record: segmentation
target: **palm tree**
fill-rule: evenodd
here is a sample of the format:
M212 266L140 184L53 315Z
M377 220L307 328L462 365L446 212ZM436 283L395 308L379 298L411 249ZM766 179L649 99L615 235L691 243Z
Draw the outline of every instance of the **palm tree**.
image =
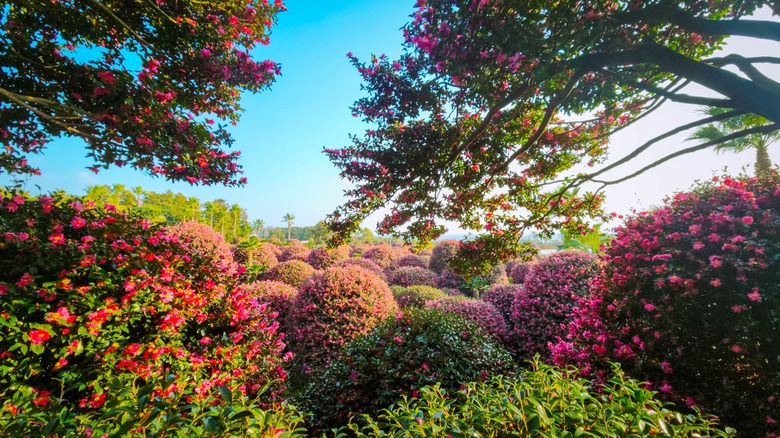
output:
M253 231L254 231L258 238L260 238L265 237L260 234L262 233L263 235L264 227L265 225L263 220L259 219L257 219L253 221L252 226Z
M291 227L294 220L295 220L295 216L290 213L288 213L283 216L282 220L287 223L287 240L291 239L290 238Z
M776 130L768 133L757 133L732 139L719 144L714 148L717 153L728 151L739 153L751 149L756 149L755 173L757 177L762 177L768 174L772 166L767 147L774 142L780 139L780 131ZM736 132L769 124L768 119L752 114L743 114L701 127L688 139L695 140L714 141ZM728 111L722 108L709 108L703 111L707 116L718 116Z
M601 224L596 224L591 232L585 235L571 234L567 232L563 232L563 241L559 248L560 249L576 249L594 254L598 253L602 244L608 243L611 239L611 235L600 232Z

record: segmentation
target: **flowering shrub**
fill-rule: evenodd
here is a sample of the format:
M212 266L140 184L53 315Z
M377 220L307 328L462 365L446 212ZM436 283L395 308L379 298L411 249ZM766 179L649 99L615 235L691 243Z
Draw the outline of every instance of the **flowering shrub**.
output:
M280 323L284 322L289 313L293 301L297 293L297 289L294 287L285 283L277 281L256 281L242 287L261 304L265 303L267 307L266 311L276 313L276 318Z
M0 237L0 360L0 428L11 436L84 435L86 430L107 430L118 425L111 419L118 415L130 421L141 421L133 412L109 414L107 407L127 404L118 387L144 390L146 401L159 400L171 413L171 424L183 419L175 417L189 408L180 403L200 403L217 393L220 386L233 388L237 398L243 394L261 397L254 402L265 406L277 399L284 388L283 345L274 320L245 290L236 287L238 277L206 251L193 251L175 237L141 219L116 212L109 204L104 208L58 196L33 199L15 194L0 196L0 223L4 232ZM143 402L134 399L131 406L141 409Z
M303 244L298 243L283 248L279 256L277 257L279 262L284 262L288 261L295 260L305 261L310 251L309 249L302 245Z
M513 284L508 285L496 285L491 287L484 292L481 297L482 300L491 304L500 312L507 324L508 330L512 331L512 306L515 300L522 290L521 286Z
M386 283L372 272L358 267L333 267L315 274L302 285L291 309L287 331L292 351L296 353L296 360L304 373L327 364L338 351L340 347L356 336L368 332L379 321L397 310L397 306Z
M278 263L277 257L271 248L273 245L251 241L239 245L235 245L231 248L234 260L238 264L245 267L246 271L241 276L243 282L251 282L255 280L259 274L263 273Z
M428 302L428 307L437 309L447 313L454 314L471 321L483 329L499 342L503 342L508 333L507 326L501 313L491 304L487 302L473 299L445 298Z
M394 290L399 286L390 286L396 301L401 308L413 307L418 308L425 308L428 301L441 299L449 297L446 293L436 288L428 286L421 286L400 287L398 291Z
M396 250L390 246L385 244L381 244L373 247L367 250L363 253L362 257L373 262L384 270L392 267L396 257Z
M438 385L425 387L413 398L406 397L377 414L358 416L339 431L360 438L383 436L464 436L462 430L475 431L472 436L509 437L540 437L589 436L610 437L657 436L734 437L734 429L719 430L712 425L713 419L697 412L685 416L670 410L639 382L625 378L618 370L617 376L606 385L594 388L587 382L577 378L577 369L562 370L536 362L531 370L523 372L521 378L497 376L483 382L469 383L456 392Z
M651 381L666 396L679 401L699 404L745 436L770 436L780 433L780 339L777 328L780 322L780 178L774 172L766 179L724 179L705 184L690 192L678 194L661 208L627 219L604 255L604 267L593 296L583 303L579 316L570 326L571 338L556 345L559 361L574 360L593 367L607 358L620 361L634 376Z
M437 274L425 268L415 267L401 267L394 270L389 276L389 283L393 285L407 286L418 285L422 285L434 287L438 284L438 278Z
M192 253L197 252L215 266L227 276L231 276L238 271L238 266L234 260L230 245L225 240L222 235L217 232L207 225L192 221L188 221L169 227L168 234L179 239L181 243L186 249Z
M523 284L527 277L533 266L537 262L520 262L512 265L511 271L509 271L508 275L512 283L517 284Z
M454 390L464 383L510 372L513 368L511 356L473 324L458 317L433 310L407 309L379 323L370 333L357 337L344 348L343 354L322 373L317 375L301 397L305 407L314 414L313 424L318 428L336 426L344 423L350 416L360 413L375 413L406 395L417 396L418 390L427 385L437 383L449 390Z
M487 275L479 277L482 279L489 285L504 285L509 284L509 280L507 275L505 271L505 265L501 264L496 264L490 271Z
M448 263L455 255L460 247L460 242L456 240L442 240L436 244L432 251L431 257L429 263L429 269L439 274L442 274L444 270L448 268Z
M460 289L465 287L466 283L464 279L459 275L453 272L448 270L441 271L441 273L439 278L437 282L437 286L442 289Z
M384 270L375 263L368 259L360 258L351 258L338 263L338 266L344 267L355 266L363 268L368 270L374 273L385 281L385 275Z
M339 262L348 258L348 247L344 246L330 249L326 247L317 247L310 251L305 260L311 266L318 270L324 269L335 265Z
M264 273L261 277L265 280L277 281L282 282L297 288L303 284L315 271L310 265L300 260L295 259L279 263Z
M410 254L399 258L396 262L396 267L411 267L428 268L428 264L424 258L420 256L414 254Z
M369 249L373 248L373 245L365 243L355 244L349 246L350 250L349 251L349 257L353 258L356 257L360 257Z
M538 353L545 362L551 357L547 344L566 334L562 326L569 322L570 317L580 298L586 296L589 291L589 283L596 275L598 266L596 257L585 252L574 250L567 250L554 253L541 259L534 265L526 279L521 292L512 305L512 323L513 328L511 344L517 348L515 352L521 359L530 359Z

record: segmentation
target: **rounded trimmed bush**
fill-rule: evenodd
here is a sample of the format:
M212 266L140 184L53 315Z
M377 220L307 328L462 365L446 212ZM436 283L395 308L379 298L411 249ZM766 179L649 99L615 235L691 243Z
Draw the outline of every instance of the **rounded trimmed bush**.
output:
M299 244L283 247L283 248L279 256L277 257L279 262L284 262L288 261L295 260L305 261L309 254L310 250L304 246Z
M363 413L373 414L406 396L417 396L420 388L437 382L444 388L453 391L465 383L511 372L514 368L511 356L475 325L459 317L434 310L412 309L402 311L377 325L370 333L357 337L345 347L339 359L335 361L308 386L302 397L304 404L314 415L315 428L331 427L341 425L354 414Z
M513 265L511 271L507 274L511 280L512 284L524 284L529 273L536 262L521 262Z
M466 286L465 280L459 275L453 272L448 270L443 270L437 282L437 286L442 289L455 289L459 290Z
M245 272L241 275L242 281L249 283L255 280L259 274L261 274L277 264L278 262L276 255L270 249L267 245L259 244L256 243L252 246L233 245L232 250L235 262L246 268Z
M30 198L15 194L0 197L0 222L5 233L0 234L0 357L0 396L3 402L0 418L4 433L13 436L81 436L86 429L119 435L118 426L126 421L140 425L158 405L163 407L173 434L193 407L206 403L220 410L226 400L214 398L218 385L233 388L237 400L245 395L261 397L252 405L274 403L284 389L285 375L282 338L270 313L238 285L237 274L224 264L214 262L214 252L192 250L193 240L179 239L165 229L150 225L147 220L62 196ZM141 387L149 403L139 403Z
M435 245L432 251L429 263L429 269L441 275L448 267L448 263L455 255L460 247L461 241L449 239L450 240L442 240Z
M348 259L348 247L344 246L330 249L324 246L312 249L307 256L305 260L311 266L318 270L322 270L335 265L344 260Z
M411 267L428 268L428 264L424 258L414 254L410 254L399 258L396 262L396 267Z
M391 286L391 290L396 301L401 308L413 307L418 308L425 308L427 303L427 302L440 299L447 298L447 294L439 289L429 286L411 286L407 287Z
M503 342L508 333L507 326L501 313L492 304L480 300L449 297L433 301L427 303L428 307L440 310L446 313L454 314L471 321L482 328L494 338L497 342Z
M507 275L505 271L506 269L504 264L498 264L493 267L487 275L479 277L483 280L489 285L504 285L509 284L509 280Z
M416 285L422 285L434 287L438 285L438 277L436 273L427 269L418 267L400 267L393 271L389 276L389 283L393 285L398 285L406 287Z
M279 263L264 273L261 277L265 280L277 281L282 282L297 288L303 284L316 270L308 264L300 260L295 259Z
M512 320L512 306L515 300L522 290L521 286L513 284L506 285L495 285L483 292L480 298L496 307L502 315L507 323L509 330L512 330L511 324Z
M224 275L231 276L238 271L238 266L234 260L230 245L220 234L207 225L192 221L188 221L168 227L168 234L173 237L177 238L186 249L193 253L197 252L220 270L225 273Z
M285 321L295 297L297 294L297 289L289 284L277 281L255 281L242 287L261 304L267 304L267 311L277 313L276 319L281 322Z
M340 347L356 336L367 332L382 319L396 312L398 308L386 283L371 271L358 267L332 267L314 275L302 285L292 307L288 321L288 331L292 351L296 353L296 360L304 373L323 367L337 354Z
M539 260L532 268L522 288L512 306L511 324L513 328L511 345L518 347L515 353L522 359L531 359L538 353L544 362L551 360L551 353L547 343L555 342L558 338L566 335L565 325L571 320L573 311L580 299L589 293L591 280L598 274L598 261L594 255L578 250L567 250L553 253Z
M628 218L603 256L603 270L591 299L583 303L579 318L572 322L570 339L558 344L561 360L576 360L594 367L606 359L620 361L626 370L636 377L650 381L666 396L681 403L696 403L721 418L723 424L736 428L742 436L761 437L780 433L780 256L780 176L775 171L765 179L726 178L704 184L689 192L679 193L660 208Z
M349 257L353 258L360 257L369 249L373 248L373 245L365 243L358 244L353 244L349 246Z
M338 266L344 267L355 266L363 268L368 270L374 273L385 281L386 278L384 270L375 263L368 259L360 258L350 258L339 263Z
M396 252L394 248L386 244L380 244L382 245L377 245L367 250L363 253L362 258L370 260L384 270L392 267L396 257Z

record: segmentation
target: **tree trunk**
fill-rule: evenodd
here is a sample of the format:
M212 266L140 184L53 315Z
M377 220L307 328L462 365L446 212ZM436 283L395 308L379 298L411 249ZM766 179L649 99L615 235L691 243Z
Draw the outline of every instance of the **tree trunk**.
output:
M761 178L767 177L769 173L772 166L771 160L770 158L765 144L763 142L756 145L756 154L755 171L756 177Z

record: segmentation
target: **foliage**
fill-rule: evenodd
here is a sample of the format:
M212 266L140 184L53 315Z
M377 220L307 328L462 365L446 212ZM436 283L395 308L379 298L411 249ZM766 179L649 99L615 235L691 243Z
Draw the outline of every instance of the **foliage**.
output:
M248 292L250 296L256 299L258 303L267 305L266 310L270 314L274 312L276 320L282 323L286 320L293 302L298 291L295 287L285 283L277 281L256 281L252 283L242 286L244 290Z
M425 268L417 267L399 267L392 272L389 276L389 284L394 285L406 286L421 285L435 287L438 282L438 276L432 271Z
M607 243L611 240L611 236L601 232L601 224L596 224L593 229L587 232L572 233L565 231L563 233L563 241L558 249L562 250L567 249L574 249L595 254L599 252L601 245Z
M780 41L780 24L775 20L742 20L764 5L780 15L778 3L764 0L693 2L566 0L555 3L532 1L421 0L404 30L404 49L398 59L372 56L366 63L349 56L363 80L366 95L354 103L352 112L369 126L346 146L324 151L354 188L347 192L348 201L327 218L338 240L345 238L368 216L381 209L386 212L377 230L427 242L443 235L445 222L455 222L458 228L483 233L465 243L450 267L470 278L463 268L484 272L498 261L514 258L525 246L517 244L524 232L534 228L549 237L556 228L581 233L591 218L603 218L601 189L643 172L677 156L714 146L717 141L680 149L631 171L624 165L659 140L681 131L747 113L766 117L772 124L736 133L731 137L776 131L780 122L780 108L771 103L780 99L780 84L761 73L765 57L711 57L727 36L736 35L757 38L759 42ZM702 118L681 126L675 126L608 165L606 159L609 138L657 109L667 100L727 109L726 115ZM680 89L690 80L720 97L693 96ZM618 174L614 179L601 176L614 168ZM736 66L745 76L728 71Z
M610 437L655 436L695 437L727 437L735 435L733 429L719 430L712 426L712 419L696 413L685 415L670 410L638 382L628 379L618 370L615 378L602 387L594 388L585 381L577 378L577 371L554 368L537 362L518 379L497 376L481 383L470 383L457 392L436 385L423 388L417 397L403 399L377 415L358 417L340 431L339 437L436 436L468 437L473 436L506 437L568 437L587 436Z
M443 312L453 314L470 321L480 327L493 337L497 342L503 342L508 333L507 326L502 315L498 309L488 302L479 300L449 297L427 302L427 306L431 308L437 309Z
M460 242L452 239L444 240L437 243L432 250L431 257L429 263L429 269L439 274L442 274L444 270L448 269L448 262L457 252L457 251L460 246Z
M510 278L512 283L517 284L521 284L525 283L525 281L535 262L521 262L514 265L512 269L508 275Z
M157 416L152 407L144 404L159 399L162 408L172 413L169 422L184 425L189 421L176 416L203 405L222 385L255 399L251 408L272 404L284 389L283 347L276 323L263 306L237 285L237 278L202 251L192 251L180 243L178 238L138 217L56 195L33 198L7 192L0 197L0 289L0 399L4 400L0 416L0 434L41 436L43 427L56 434L78 429L81 434L94 423L108 429L121 425L105 419L114 418L137 425L139 410ZM118 387L125 386L146 393L145 401L130 400ZM127 407L127 415L108 411L110 405ZM220 407L216 398L209 399L227 417L229 406Z
M547 343L556 341L558 336L565 336L566 332L565 326L571 318L578 301L589 293L589 284L599 271L596 256L581 251L568 250L554 253L541 259L532 267L519 295L512 306L512 344L517 348L516 352L522 359L529 359L539 354L544 361L550 361L551 354Z
M337 248L318 247L311 250L304 261L317 270L321 270L337 264L341 261L348 259L348 246L335 247Z
M191 253L196 253L207 260L207 262L214 265L220 271L224 273L221 278L230 277L234 276L239 270L239 266L235 263L230 246L221 235L208 226L194 221L189 221L172 226L168 228L168 234L178 239L184 247Z
M437 286L442 289L454 289L458 290L465 287L466 283L464 279L460 276L449 270L444 270L441 274L439 278Z
M407 309L379 323L370 333L357 337L344 348L342 355L312 381L303 394L304 405L314 414L313 423L319 427L331 427L343 424L350 416L360 413L375 413L406 395L417 396L419 388L436 383L450 390L454 390L464 383L510 372L513 367L510 356L476 327L457 317L430 310Z
M291 309L287 330L291 349L296 355L296 361L305 375L324 366L338 353L339 348L355 337L368 332L382 319L392 314L397 310L397 306L386 283L375 274L365 269L354 267L332 267L315 274L301 286Z
M399 258L396 262L396 267L411 267L428 268L428 262L422 257L418 255L414 254L410 254Z
M512 307L514 302L518 295L522 293L522 287L515 284L510 284L506 285L495 285L489 288L481 295L480 299L493 305L502 315L507 325L507 329L511 332L514 328L512 322Z
M449 297L446 293L434 287L421 285L414 285L416 286L400 287L396 292L395 288L399 286L391 286L394 298L401 309L411 307L423 309L429 301L441 299Z
M338 266L345 267L355 266L363 268L369 270L382 279L386 280L384 270L371 260L364 258L350 258L339 263Z
M379 244L365 251L362 255L363 258L371 261L383 269L391 268L396 258L396 252L390 245L384 244Z
M192 183L237 185L245 182L236 163L239 152L228 153L223 150L234 142L225 124L238 122L240 111L239 99L241 91L257 92L268 86L279 72L279 66L271 61L256 62L248 54L258 43L267 44L270 27L283 7L280 2L230 0L224 1L130 2L113 1L75 2L46 2L14 0L5 4L0 14L0 135L3 147L0 166L7 173L38 173L26 162L29 155L41 152L49 141L62 135L79 137L86 142L95 164L92 168L129 165L170 180L180 180Z
M573 360L596 370L606 356L619 360L631 374L650 381L666 396L682 402L697 403L746 436L762 436L780 432L780 374L780 337L776 328L780 320L780 179L774 171L770 178L759 180L745 177L716 179L689 192L679 193L660 208L632 217L621 227L604 257L603 270L592 297L582 303L580 312L570 326L570 337L556 345L558 361Z
M269 269L278 263L277 257L273 251L274 245L260 242L254 238L250 238L232 247L234 261L247 270L242 275L242 280L250 282Z
M295 260L305 261L309 253L311 251L301 244L298 243L287 246L282 249L281 253L278 257L279 262L284 262L288 261Z
M315 269L303 261L295 259L278 263L267 271L260 277L264 280L278 281L287 284L296 288L300 287L310 276L316 272Z

